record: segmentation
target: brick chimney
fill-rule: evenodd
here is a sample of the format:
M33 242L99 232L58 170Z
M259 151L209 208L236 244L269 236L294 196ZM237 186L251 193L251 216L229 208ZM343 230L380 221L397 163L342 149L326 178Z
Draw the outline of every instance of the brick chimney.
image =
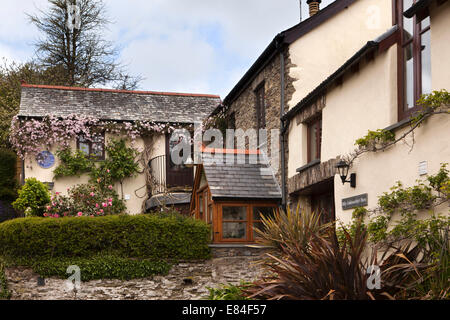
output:
M319 12L320 8L319 8L321 1L322 0L307 0L307 4L309 5L309 13L310 17L314 15Z

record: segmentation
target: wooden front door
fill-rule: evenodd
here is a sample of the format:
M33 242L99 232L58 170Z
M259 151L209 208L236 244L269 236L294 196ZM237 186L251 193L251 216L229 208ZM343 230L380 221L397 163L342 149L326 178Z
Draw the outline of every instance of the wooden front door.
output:
M324 223L335 221L335 213L334 192L332 191L320 194L315 194L311 195L311 201L312 211L316 212L321 214L321 222Z
M193 183L193 168L189 168L182 164L175 164L172 160L171 154L173 149L181 140L175 141L170 141L170 135L166 135L166 182L167 188L182 187L192 187Z

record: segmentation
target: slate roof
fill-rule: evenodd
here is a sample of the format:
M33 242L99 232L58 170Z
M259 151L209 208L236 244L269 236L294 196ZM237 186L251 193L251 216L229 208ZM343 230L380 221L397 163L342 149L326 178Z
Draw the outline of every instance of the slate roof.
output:
M278 200L282 197L280 188L272 170L267 161L263 160L258 163L250 163L248 154L245 157L245 163L239 164L237 160L238 155L231 155L234 159L234 164L230 164L225 161L221 163L213 163L211 159L211 155L203 154L202 161L205 174L211 193L213 199L265 199Z
M34 85L23 84L19 112L18 116L41 117L48 115L65 116L73 114L92 116L103 120L128 121L144 120L149 121L177 123L189 123L202 120L209 115L214 108L221 103L220 97L214 95L171 93L144 91L133 91L102 89L95 89Z
M146 210L152 209L158 207L162 205L188 204L189 204L191 200L191 193L172 193L170 194L160 194L152 196L151 198L146 201L145 206Z

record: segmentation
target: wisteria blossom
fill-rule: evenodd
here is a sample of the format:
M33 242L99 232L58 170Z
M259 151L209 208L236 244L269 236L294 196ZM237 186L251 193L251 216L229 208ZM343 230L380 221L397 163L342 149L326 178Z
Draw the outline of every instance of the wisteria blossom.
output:
M52 145L58 145L60 149L68 148L74 139L81 136L87 141L96 141L101 137L103 132L117 135L122 134L126 136L134 143L137 138L154 133L172 133L177 127L166 123L160 123L149 121L132 121L118 122L101 120L94 117L73 114L65 117L47 116L41 119L13 117L11 128L10 141L19 156L23 159L28 155L33 156L37 155L45 146L48 150Z

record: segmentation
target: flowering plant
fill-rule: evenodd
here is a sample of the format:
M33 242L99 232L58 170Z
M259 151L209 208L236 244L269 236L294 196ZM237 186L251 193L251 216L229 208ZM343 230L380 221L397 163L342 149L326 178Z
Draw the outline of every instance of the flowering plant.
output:
M49 148L53 145L57 145L62 149L67 149L72 141L76 138L81 135L88 141L93 142L103 132L110 133L118 135L123 134L129 137L133 143L137 137L148 135L155 132L160 133L171 132L176 128L168 123L158 123L150 121L128 121L122 122L110 121L106 121L93 117L73 114L65 117L58 117L51 115L38 119L20 118L16 116L12 119L10 141L18 155L23 159L27 154L33 156L38 154L43 146Z
M46 207L44 217L51 217L56 218L70 216L103 216L123 213L126 209L124 202L120 199L112 186L104 188L97 184L81 184L83 185L78 185L68 190L68 196L61 195L60 193L57 193L51 197L51 201Z

